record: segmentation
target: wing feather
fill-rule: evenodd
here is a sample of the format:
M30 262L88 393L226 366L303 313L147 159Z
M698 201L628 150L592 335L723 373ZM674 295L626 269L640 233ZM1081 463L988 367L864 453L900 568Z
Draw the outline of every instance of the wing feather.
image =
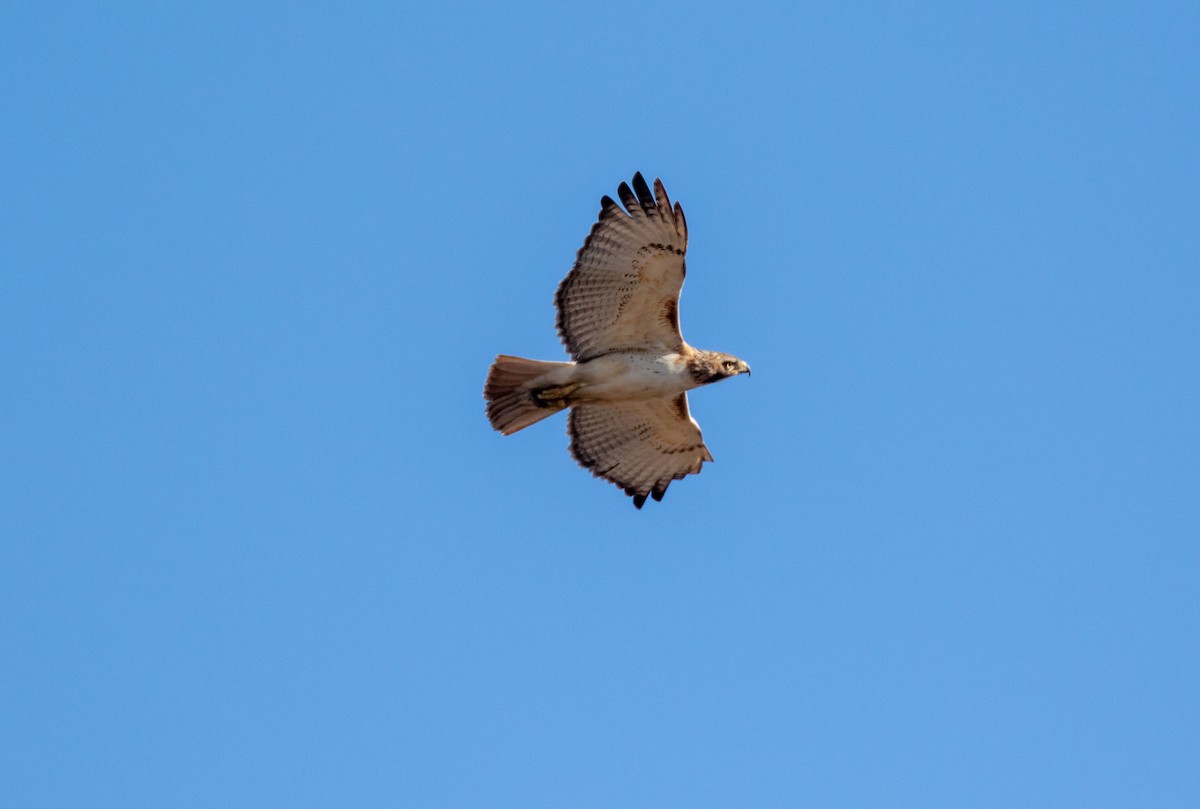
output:
M640 508L648 496L661 500L671 482L701 471L703 463L714 459L703 441L699 426L690 415L686 393L672 399L639 400L619 403L593 403L576 405L569 414L568 431L571 438L570 452L579 464L596 476L612 482L633 498L635 506Z
M599 217L580 250L571 270L558 287L556 297L558 333L572 358L582 362L618 350L648 350L679 351L685 346L678 324L678 301L686 270L687 227L680 204L671 202L660 180L656 179L652 191L640 173L636 173L631 186L623 181L616 191L624 209L609 196L602 197Z

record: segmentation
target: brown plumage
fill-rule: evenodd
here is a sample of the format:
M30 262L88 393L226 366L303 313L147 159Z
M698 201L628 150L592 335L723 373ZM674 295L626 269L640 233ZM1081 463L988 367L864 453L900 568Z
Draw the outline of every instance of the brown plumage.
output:
M683 340L679 324L678 299L686 272L687 225L680 205L671 203L660 180L655 179L652 191L639 172L629 185L622 182L617 192L623 208L607 196L602 197L600 214L556 294L558 332L573 362L546 362L505 355L498 355L489 372L484 391L490 424L506 436L569 407L570 454L585 468L621 488L640 510L648 496L660 501L671 482L700 471L703 463L713 459L688 408L686 391L751 370L745 362L731 355L694 349Z

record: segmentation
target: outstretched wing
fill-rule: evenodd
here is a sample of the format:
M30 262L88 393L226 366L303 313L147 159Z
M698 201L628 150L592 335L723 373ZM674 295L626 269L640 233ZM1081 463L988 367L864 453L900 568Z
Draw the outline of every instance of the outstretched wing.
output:
M633 188L623 182L617 191L625 211L608 196L602 197L600 216L578 253L575 264L556 292L557 326L561 338L572 358L581 362L618 350L647 350L679 351L684 343L679 329L678 301L685 274L687 229L682 208L677 202L673 208L661 182L656 178L652 194L640 172L633 176Z
M570 452L579 464L597 476L612 482L633 498L634 505L640 509L648 496L660 501L671 482L701 471L702 463L714 459L704 443L699 426L690 416L686 393L672 399L637 400L619 403L597 403L576 405L570 412L567 430L571 438Z

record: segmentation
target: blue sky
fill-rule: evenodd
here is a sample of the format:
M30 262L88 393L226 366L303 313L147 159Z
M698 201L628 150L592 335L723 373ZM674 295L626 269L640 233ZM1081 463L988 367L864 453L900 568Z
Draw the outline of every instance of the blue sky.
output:
M1200 798L1200 427L1200 13L1194 3L664 4L199 4L10 4L1 12L0 431L0 802L3 806L1103 807L1195 805ZM488 362L499 352L560 359L551 299L606 194L637 171L660 178L686 209L692 238L680 319L690 343L743 356L756 372L693 394L692 409L717 460L641 511L570 461L561 416L506 439L488 429L480 393Z

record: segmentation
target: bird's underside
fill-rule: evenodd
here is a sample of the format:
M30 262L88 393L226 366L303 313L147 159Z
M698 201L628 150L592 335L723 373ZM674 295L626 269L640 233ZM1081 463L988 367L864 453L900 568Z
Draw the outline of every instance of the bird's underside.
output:
M640 510L648 496L660 501L671 482L701 471L702 464L713 459L688 408L686 391L750 370L747 364L731 355L693 349L684 341L679 329L678 300L685 273L687 227L680 205L672 206L660 181L656 179L652 193L640 174L635 174L632 189L623 182L617 191L625 210L607 196L602 199L600 216L556 293L557 328L573 362L547 362L500 354L490 368L484 391L490 423L506 436L567 408L571 454L582 467L622 488Z

